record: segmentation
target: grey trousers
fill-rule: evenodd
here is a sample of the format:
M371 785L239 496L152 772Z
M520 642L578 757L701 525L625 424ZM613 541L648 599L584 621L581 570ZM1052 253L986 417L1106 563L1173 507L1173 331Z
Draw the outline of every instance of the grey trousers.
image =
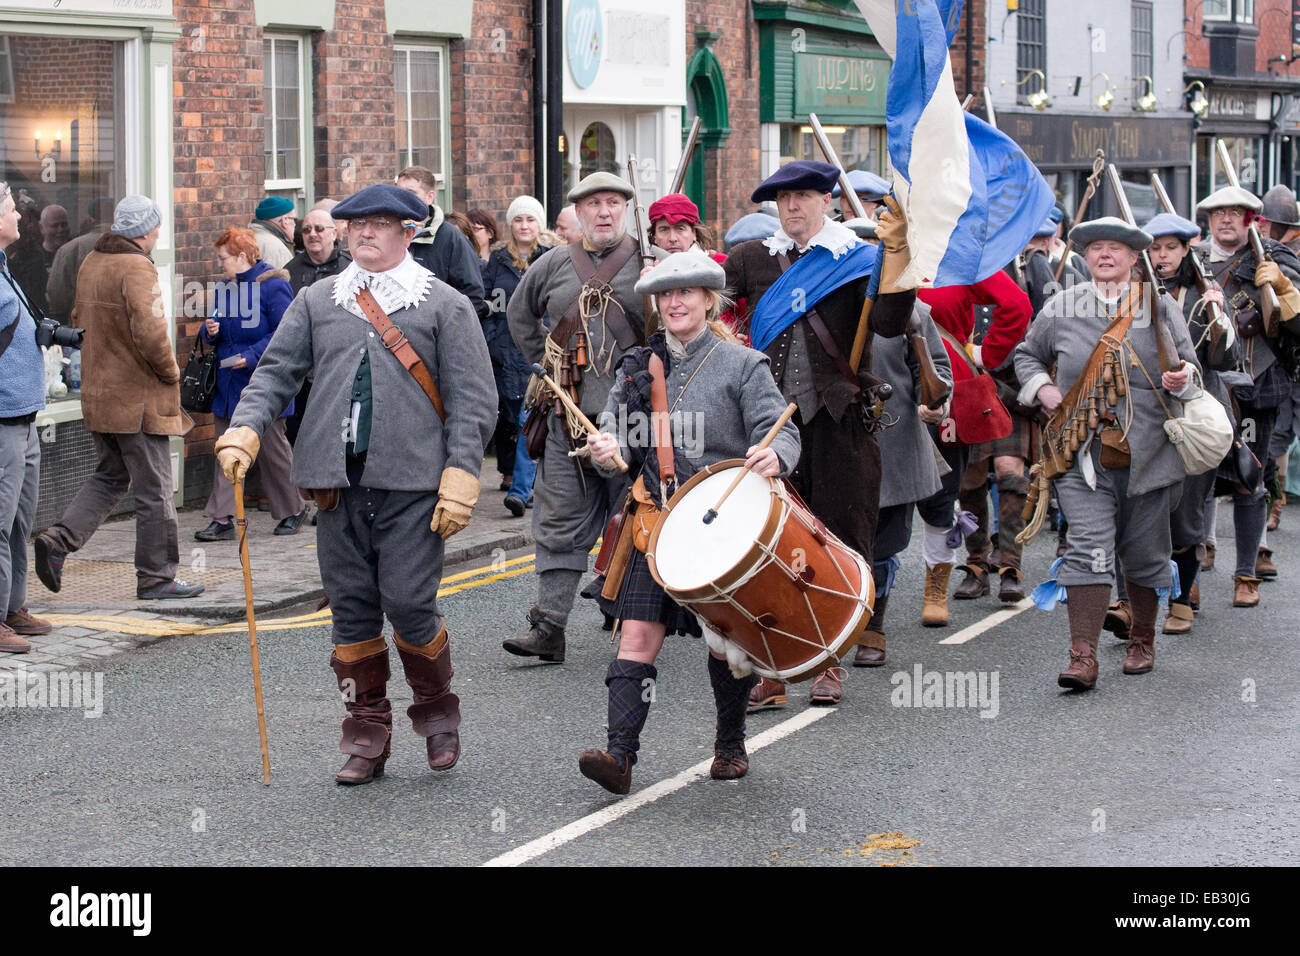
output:
M39 487L40 448L35 424L0 425L0 610L6 617L25 606L28 562L26 549L37 507Z
M134 493L136 520L135 562L137 574L137 590L142 591L174 580L179 561L177 515L173 502L173 484L168 435L115 434L91 432L99 456L96 471L82 486L57 523L45 532L63 551L76 551L86 543L129 489Z
M564 626L573 603L580 576L588 570L589 551L603 532L613 509L619 505L629 485L627 475L605 478L589 466L584 466L585 489L578 479L576 459L570 458L562 420L551 415L545 455L537 472L533 521L539 588L538 605L548 619L560 626Z
M429 528L438 497L434 493L390 491L355 486L340 490L340 504L333 510L319 512L317 534L318 558L324 589L331 603L334 644L358 643L380 637L386 613L396 633L408 644L422 646L435 639L444 622L437 609L437 592L440 584L444 555L444 540Z
M260 471L261 487L269 499L273 518L279 521L301 512L305 505L290 477L292 462L292 450L286 437L285 419L279 417L267 427L263 435L254 467ZM205 517L228 524L235 512L234 488L219 467L214 467L212 489L204 511ZM214 437L219 438L229 428L229 419L214 416Z
M1076 466L1054 482L1062 512L1067 516L1067 553L1057 576L1058 583L1063 586L1102 584L1109 586L1114 582L1116 556L1122 564L1125 577L1135 584L1152 588L1169 587L1172 583L1170 560L1172 551L1170 514L1179 501L1184 484L1180 483L1132 497L1128 496L1129 468L1103 471L1096 459L1096 450L1091 448L1096 472L1096 490L1090 489Z

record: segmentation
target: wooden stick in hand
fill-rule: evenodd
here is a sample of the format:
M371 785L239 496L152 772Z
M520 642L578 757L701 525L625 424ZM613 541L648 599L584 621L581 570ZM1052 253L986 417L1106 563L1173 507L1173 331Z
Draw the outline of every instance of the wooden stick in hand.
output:
M587 418L564 390L549 376L541 365L534 363L531 367L532 372L542 378L547 385L556 395L569 411L575 415L588 434L599 434L598 430L591 421ZM617 451L614 457L614 463L620 472L627 472L629 466Z
M798 407L796 403L790 403L756 448L755 452L761 451L768 448L777 435L788 422ZM751 467L748 462L740 469L730 485L712 508L707 511L703 517L703 523L710 524L717 516L718 510L737 487Z

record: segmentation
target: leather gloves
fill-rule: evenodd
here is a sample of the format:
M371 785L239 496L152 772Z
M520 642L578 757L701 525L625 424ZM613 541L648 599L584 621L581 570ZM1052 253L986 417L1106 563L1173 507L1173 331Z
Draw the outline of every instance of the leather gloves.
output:
M429 526L445 540L467 526L479 494L480 486L477 477L459 468L448 467L442 472L438 493L438 501Z
M1281 320L1288 321L1300 312L1300 292L1275 262L1266 260L1258 264L1254 277L1256 286L1268 285L1273 288L1279 299L1282 309Z
M248 471L256 457L260 448L260 438L254 430L247 426L237 426L226 431L215 443L215 449L219 465L226 478L233 484L239 481Z
M880 292L885 293L901 291L897 285L898 279L910 263L910 253L907 241L907 219L894 197L890 195L885 197L883 201L886 209L880 213L877 221L876 234L882 248Z

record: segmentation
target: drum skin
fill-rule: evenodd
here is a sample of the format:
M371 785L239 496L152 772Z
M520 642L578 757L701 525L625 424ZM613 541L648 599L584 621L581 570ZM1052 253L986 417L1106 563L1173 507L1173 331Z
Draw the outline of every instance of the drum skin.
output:
M695 490L707 479L721 471L728 471L723 490L743 459L729 459L702 470L681 487L665 507L651 537L647 555L650 572L671 598L695 613L705 625L744 650L757 674L788 682L806 681L839 662L866 632L874 603L874 584L864 560L835 537L782 482L769 478L770 496L765 520L754 519L753 526L762 528L742 558L734 566L720 571L708 585L686 589L674 588L663 579L656 557L670 514L694 493L691 513L713 506L719 493L716 481L709 489ZM690 533L682 528L672 527L670 534ZM700 501L701 493L714 500ZM722 508L732 507L732 498Z

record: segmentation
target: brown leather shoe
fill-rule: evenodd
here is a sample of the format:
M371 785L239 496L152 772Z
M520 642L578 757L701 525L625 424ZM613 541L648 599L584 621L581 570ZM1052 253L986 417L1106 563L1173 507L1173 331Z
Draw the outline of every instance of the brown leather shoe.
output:
M1140 628L1134 627L1128 646L1126 656L1122 667L1123 673L1130 675L1138 675L1147 673L1154 668L1154 629L1150 628L1145 632L1140 632Z
M385 763L390 754L391 720L391 705L386 696L386 683L390 676L388 651L385 639L381 636L372 640L352 645L337 645L329 663L336 674L349 716L344 720L339 750L349 758L335 777L337 783L347 785L365 784L383 775Z
M848 674L845 669L834 665L822 672L814 681L810 691L810 702L817 706L831 706L839 704L842 696L842 683Z
M966 576L962 583L958 586L953 595L955 599L965 600L978 598L989 594L991 589L987 570L977 565L967 564L962 569Z
M1128 640L1132 622L1132 613L1127 601L1116 601L1109 606L1103 625L1103 629L1112 633L1120 640Z
M617 757L600 750L588 750L581 754L578 761L580 772L586 777L598 783L609 792L622 795L630 791L632 760L627 757Z
M953 567L951 563L942 563L926 569L926 573L923 597L922 624L927 627L937 627L946 626L949 620L948 601L948 587L949 577Z
M1233 607L1253 607L1258 605L1260 601L1258 587L1261 582L1258 577L1239 575L1234 577L1234 594Z
M1003 603L1016 603L1024 599L1025 595L1022 573L1017 568L1005 567L1000 570L1000 586L998 596L999 601Z
M407 709L415 734L425 738L428 763L431 769L438 771L450 770L457 763L460 751L458 728L461 722L458 696L450 690L453 673L450 656L445 623L436 637L426 645L409 645L394 633L394 639L405 673L406 682L412 688L414 703Z
M0 625L0 652L5 652L18 654L30 652L32 648L31 644L7 625Z
M860 641L856 648L852 666L857 667L876 667L883 666L886 662L886 639L884 633L868 630Z
M1162 628L1163 634L1185 634L1191 631L1194 618L1193 610L1187 605L1176 603L1171 603Z
M1266 527L1268 531L1275 531L1279 526L1283 508L1286 503L1286 497L1284 493L1282 496L1274 499L1271 505Z
M1095 642L1090 645L1078 644L1072 646L1069 652L1069 667L1058 675L1058 686L1076 690L1091 690L1095 685L1098 674L1098 664L1095 654Z
M716 750L714 760L710 768L710 778L717 780L729 780L738 779L746 775L749 765L746 753L742 745L739 752Z
M1214 543L1208 541L1204 543L1204 556L1201 562L1201 570L1208 571L1214 567L1216 551L1216 547Z
M749 711L772 708L778 708L784 706L788 700L784 683L765 677L750 691L748 706Z
M53 625L50 621L34 617L28 613L28 609L24 607L8 616L3 623L18 635L35 636L51 633Z
M1272 550L1267 548L1261 547L1258 552L1255 568L1255 576L1261 579L1272 579L1277 577L1278 573L1277 567L1272 560Z

